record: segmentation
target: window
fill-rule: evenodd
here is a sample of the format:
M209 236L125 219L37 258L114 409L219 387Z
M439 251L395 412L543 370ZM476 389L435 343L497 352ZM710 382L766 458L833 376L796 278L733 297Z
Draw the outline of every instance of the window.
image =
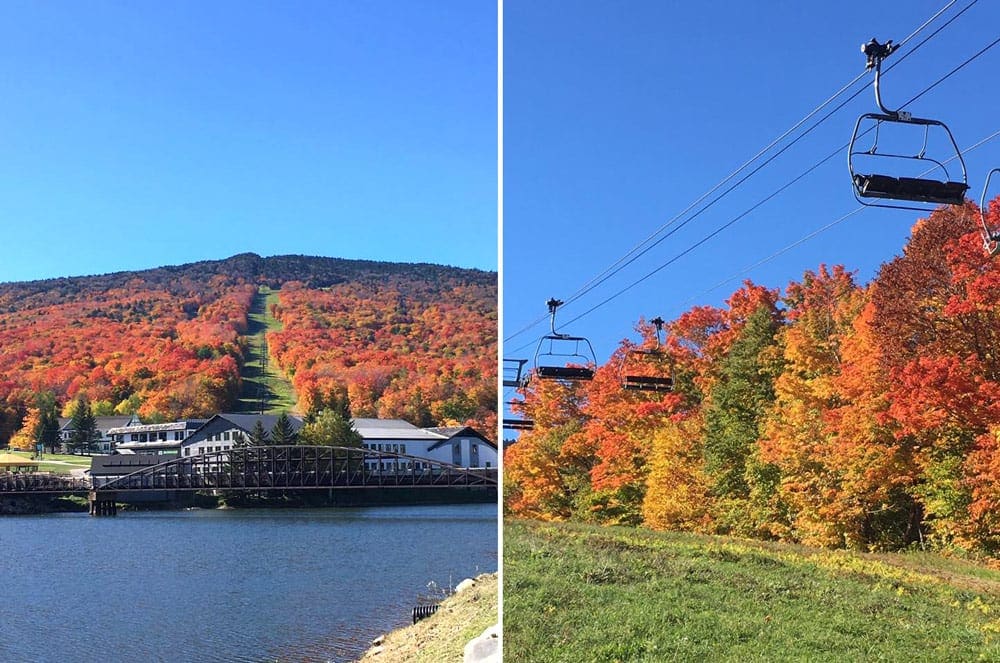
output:
M190 449L189 447L184 449L184 456L190 456Z
M406 446L405 444L401 444L400 447L400 453L406 454Z
M230 435L231 435L230 431L227 431L223 433L223 440L225 440L227 441L231 439Z

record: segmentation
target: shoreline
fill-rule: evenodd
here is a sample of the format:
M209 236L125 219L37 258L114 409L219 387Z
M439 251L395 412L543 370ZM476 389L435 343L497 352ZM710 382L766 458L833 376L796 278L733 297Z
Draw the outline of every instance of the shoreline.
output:
M463 663L465 646L499 621L499 589L498 572L478 575L470 587L459 590L441 602L436 613L416 623L393 630L375 639L370 648L354 663Z

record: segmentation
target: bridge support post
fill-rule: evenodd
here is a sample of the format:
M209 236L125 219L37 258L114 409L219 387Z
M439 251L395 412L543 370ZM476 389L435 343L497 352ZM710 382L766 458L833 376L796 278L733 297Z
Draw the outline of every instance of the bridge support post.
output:
M101 491L91 491L89 495L90 511L90 515L95 516L115 516L117 512L117 505L115 501L116 493Z

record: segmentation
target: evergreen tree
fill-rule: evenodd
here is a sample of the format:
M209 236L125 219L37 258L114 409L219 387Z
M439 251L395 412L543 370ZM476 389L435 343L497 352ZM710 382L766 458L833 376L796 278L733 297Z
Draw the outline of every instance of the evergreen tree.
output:
M295 444L296 434L292 426L291 421L286 413L282 412L271 431L271 443L274 445L288 445Z
M58 411L55 397L52 392L42 392L36 396L36 404L40 413L40 423L36 436L37 442L41 444L51 453L55 453L56 449L60 442L59 432Z
M47 449L49 453L55 453L56 449L60 442L59 429L59 424L55 409L53 409L42 412L41 432L40 431L39 442Z
M258 418L250 434L249 443L250 446L264 446L270 444L270 437L268 433L264 428L262 421Z
M82 397L77 400L72 413L70 426L72 430L69 446L75 452L87 453L91 451L99 436L94 415L87 399Z

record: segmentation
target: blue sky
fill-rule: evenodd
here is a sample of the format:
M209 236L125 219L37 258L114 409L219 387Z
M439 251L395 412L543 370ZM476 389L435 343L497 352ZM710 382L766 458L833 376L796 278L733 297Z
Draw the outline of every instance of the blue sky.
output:
M548 320L510 337L545 315L548 297L566 299L859 74L866 65L859 46L873 37L899 42L945 5L945 0L885 3L855 1L684 3L636 0L628 3L586 0L572 4L554 0L506 0L504 4L504 179L503 276L505 357L531 357ZM623 338L638 339L633 327L640 317L673 319L696 304L720 305L746 279L781 289L821 263L845 265L867 283L881 264L900 252L919 213L870 208L714 291L715 285L860 206L852 195L845 148L859 114L877 111L868 75L850 91L867 85L865 91L753 177L603 285L559 311L560 331L589 337L602 364ZM883 77L885 104L896 108L1000 36L1000 5L980 1ZM1000 97L994 82L1000 59L999 45L908 107L914 115L946 121L962 150L1000 129ZM637 286L591 312L586 312L662 265L832 153L834 157L780 195ZM1000 165L1000 136L966 156L972 198L978 200L987 171ZM957 1L943 16L887 61L886 68L967 4Z
M495 3L480 0L263 2L230 1L112 2L90 0L74 3L0 2L0 154L0 220L5 231L0 281L100 273L219 258L246 251L267 255L290 253L409 262L430 262L493 270L497 268L496 216L497 27Z

